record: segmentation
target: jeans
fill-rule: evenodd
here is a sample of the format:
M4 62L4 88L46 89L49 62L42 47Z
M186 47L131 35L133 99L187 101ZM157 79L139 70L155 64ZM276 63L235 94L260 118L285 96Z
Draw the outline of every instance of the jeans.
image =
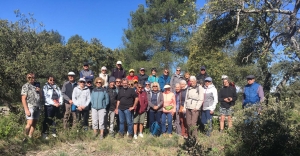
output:
M131 135L133 135L133 117L132 112L127 109L126 110L122 110L118 109L119 119L120 120L119 127L119 133L124 134L124 127L125 119L128 127L128 133Z
M162 133L166 133L167 132L169 134L173 133L172 132L172 120L173 116L172 118L172 113L163 113L162 116ZM166 117L168 121L168 129L166 132Z
M83 110L81 111L77 111L78 115L78 121L80 122L81 120L81 125L84 126L88 127L89 112L89 110Z
M212 131L212 115L210 114L210 110L202 110L201 122L205 125L208 125L208 131L206 133L207 136L211 136L210 135Z
M150 109L149 114L149 124L150 130L151 132L151 127L152 125L155 121L158 122L158 123L161 128L161 121L162 111L151 111Z
M56 127L55 129L56 124L54 120L53 119L55 116L56 111L60 108L58 108L52 105L47 106L46 104L44 107L45 115L45 117L43 123L43 128L42 133L47 133L45 132L49 131L49 125L52 126L52 134L56 134Z

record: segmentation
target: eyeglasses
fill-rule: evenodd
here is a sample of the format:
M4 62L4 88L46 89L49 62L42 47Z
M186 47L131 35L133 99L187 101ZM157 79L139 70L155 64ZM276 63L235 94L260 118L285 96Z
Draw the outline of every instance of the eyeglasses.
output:
M209 82L211 81L205 81L205 83Z
M104 71L108 71L106 70L101 70Z
M137 87L141 89L143 87Z
M118 82L122 82L120 81L115 81Z
M168 71L164 71L164 73L170 73Z
M93 83L90 81L86 82L89 83Z
M85 83L85 81L79 81L79 83Z
M247 79L247 81L252 80L254 79Z
M159 87L157 86L151 86L154 87Z
M178 71L182 71L180 70L175 70Z
M35 79L35 77L28 77L28 79Z
M54 82L56 80L48 80L52 82L53 81Z
M101 82L96 82L96 84L101 84Z
M133 86L135 84L129 84L127 85Z
M151 84L147 84L145 85L149 85Z
M201 71L205 71L205 69L201 69Z

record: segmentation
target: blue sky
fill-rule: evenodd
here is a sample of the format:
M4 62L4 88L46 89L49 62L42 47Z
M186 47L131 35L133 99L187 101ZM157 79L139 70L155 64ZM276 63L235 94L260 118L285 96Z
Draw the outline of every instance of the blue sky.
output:
M46 30L56 30L65 38L66 42L70 36L77 34L89 41L92 38L96 38L100 39L104 46L114 49L122 46L123 29L128 28L128 21L130 18L130 12L136 10L139 4L145 4L145 0L80 0L15 0L1 0L0 19L5 20L16 21L17 19L13 11L19 9L21 13L28 15L28 13L33 13L36 20L44 24ZM203 5L203 0L198 0L197 6Z

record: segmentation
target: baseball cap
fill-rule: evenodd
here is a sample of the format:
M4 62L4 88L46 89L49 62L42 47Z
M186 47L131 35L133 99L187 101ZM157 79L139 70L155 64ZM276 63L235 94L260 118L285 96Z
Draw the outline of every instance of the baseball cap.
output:
M156 68L151 68L151 72L154 71L156 72L157 71Z
M177 67L176 70L181 70L181 68L179 67Z
M90 82L94 81L90 78L86 78L86 80L85 78L86 82Z
M74 72L70 72L69 71L68 76L75 76L75 73Z
M206 67L205 66L201 66L200 70L201 69L202 70L206 70Z
M129 72L130 73L131 72L135 72L134 69L130 69Z
M212 82L212 78L211 77L207 77L206 79L205 77L205 81L207 81Z
M255 76L253 75L249 75L245 78L248 79L255 79Z
M108 69L104 66L100 69L102 70L106 70Z
M145 81L145 84L150 84L150 81Z
M171 87L170 85L166 85L165 84L164 89L168 88L172 88Z
M122 62L121 61L117 61L116 65L117 64L122 64Z
M228 76L226 75L222 75L221 79L222 77L222 81L224 79L228 79Z
M109 83L114 82L115 82L116 78L115 80L115 77L111 76L109 79Z
M84 62L83 66L89 66L89 63L88 62Z
M140 68L140 71L145 71L145 68Z

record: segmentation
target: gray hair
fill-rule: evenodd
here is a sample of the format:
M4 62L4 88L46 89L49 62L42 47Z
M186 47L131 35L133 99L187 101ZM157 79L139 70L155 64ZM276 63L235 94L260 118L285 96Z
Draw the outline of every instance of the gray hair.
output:
M186 86L187 82L185 80L181 80L180 83L181 84L185 84Z
M190 80L197 80L195 76L190 76Z
M178 83L176 83L175 86L179 86L180 88L180 84Z

